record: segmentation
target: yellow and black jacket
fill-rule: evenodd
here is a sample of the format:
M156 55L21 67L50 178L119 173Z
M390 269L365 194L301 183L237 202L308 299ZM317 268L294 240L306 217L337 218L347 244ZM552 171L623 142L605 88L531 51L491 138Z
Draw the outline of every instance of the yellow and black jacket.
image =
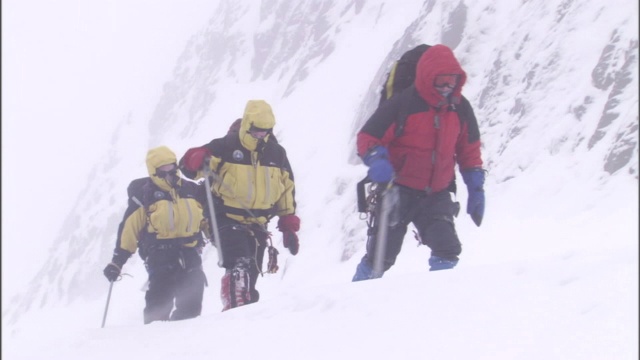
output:
M150 176L132 181L128 186L129 204L118 230L116 246L113 261L120 266L140 247L141 257L145 258L142 243L156 242L160 244L180 244L186 247L195 247L201 235L200 227L204 217L203 205L204 188L194 183L180 179L174 187L164 179L156 176L156 169L163 165L176 163L176 155L165 146L152 149L148 152L146 162L148 170Z
M263 129L272 129L275 124L275 119L269 105L262 100L250 100L247 105L238 130L233 129L225 136L214 140L203 146L212 154L209 164L213 173L212 192L216 199L216 212L222 212L228 217L240 222L248 224L254 223L265 224L274 216L294 214L296 209L294 177L285 149L276 141L271 132L262 140L255 139L249 133L249 129L253 126Z

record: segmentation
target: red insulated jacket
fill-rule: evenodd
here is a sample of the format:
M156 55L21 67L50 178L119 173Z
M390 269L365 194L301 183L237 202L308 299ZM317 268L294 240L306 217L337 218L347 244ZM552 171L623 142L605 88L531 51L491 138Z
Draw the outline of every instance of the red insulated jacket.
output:
M455 177L454 171L456 162L461 170L482 167L479 132L478 125L469 102L460 95L466 79L466 75L450 49L443 45L435 45L423 54L418 63L414 85L399 93L380 105L357 134L357 153L362 157L375 145L385 146L389 150L390 160L396 173L395 183L430 193L446 190ZM459 74L461 78L448 99L439 94L433 85L435 77L441 74ZM401 118L406 119L402 133L396 135L396 128Z

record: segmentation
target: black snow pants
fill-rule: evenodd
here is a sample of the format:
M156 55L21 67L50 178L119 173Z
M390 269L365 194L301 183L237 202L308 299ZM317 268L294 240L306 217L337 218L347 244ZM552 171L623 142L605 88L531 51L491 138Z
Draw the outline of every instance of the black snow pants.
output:
M417 230L422 244L427 245L431 250L431 255L451 260L457 260L462 250L460 241L455 230L454 219L459 211L459 203L453 201L450 192L446 190L431 194L397 185L399 189L399 201L397 210L399 222L390 225L387 230L387 241L384 259L384 272L394 265L397 257L400 253L409 223L413 223ZM377 223L367 241L365 259L372 267L375 256L377 227Z
M147 250L148 254L145 264L149 277L148 289L145 296L146 304L143 314L145 325L154 321L180 320L198 317L201 313L204 289L206 282L206 278L202 268L202 260L198 249L179 245L153 245Z
M247 225L221 215L217 220L223 257L223 265L227 273L223 281L222 297L223 303L228 302L230 307L258 302L259 298L259 293L256 288L257 280L262 271L263 261L269 235L265 227L257 224ZM227 293L226 285L237 291L234 295ZM241 292L249 292L242 295ZM245 289L240 289L241 285Z

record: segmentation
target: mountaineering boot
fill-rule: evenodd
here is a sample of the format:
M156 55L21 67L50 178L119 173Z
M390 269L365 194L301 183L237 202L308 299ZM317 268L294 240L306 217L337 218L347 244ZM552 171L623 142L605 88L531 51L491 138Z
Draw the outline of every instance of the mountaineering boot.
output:
M351 282L373 279L382 277L383 273L378 274L374 272L372 265L370 265L367 259L367 256L365 255L360 262L357 267L356 272Z
M221 298L223 306L222 311L252 303L250 289L249 258L239 258L232 269L227 269L226 272L222 278L221 291Z
M454 268L458 262L458 260L450 260L436 256L432 256L428 259L430 267L429 271L434 271Z

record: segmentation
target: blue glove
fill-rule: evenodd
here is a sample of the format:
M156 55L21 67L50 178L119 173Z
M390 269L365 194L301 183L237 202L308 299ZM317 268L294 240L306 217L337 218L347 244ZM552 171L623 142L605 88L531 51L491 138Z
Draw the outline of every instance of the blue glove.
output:
M473 221L479 227L481 224L483 218L485 206L485 196L483 187L485 179L485 173L483 169L478 168L474 168L461 171L462 176L468 190L468 194L467 213L470 214Z
M393 179L394 173L393 167L389 161L389 156L388 151L384 146L377 145L372 147L363 158L364 163L369 167L368 174L369 179L373 182L380 183L384 183L389 182Z

